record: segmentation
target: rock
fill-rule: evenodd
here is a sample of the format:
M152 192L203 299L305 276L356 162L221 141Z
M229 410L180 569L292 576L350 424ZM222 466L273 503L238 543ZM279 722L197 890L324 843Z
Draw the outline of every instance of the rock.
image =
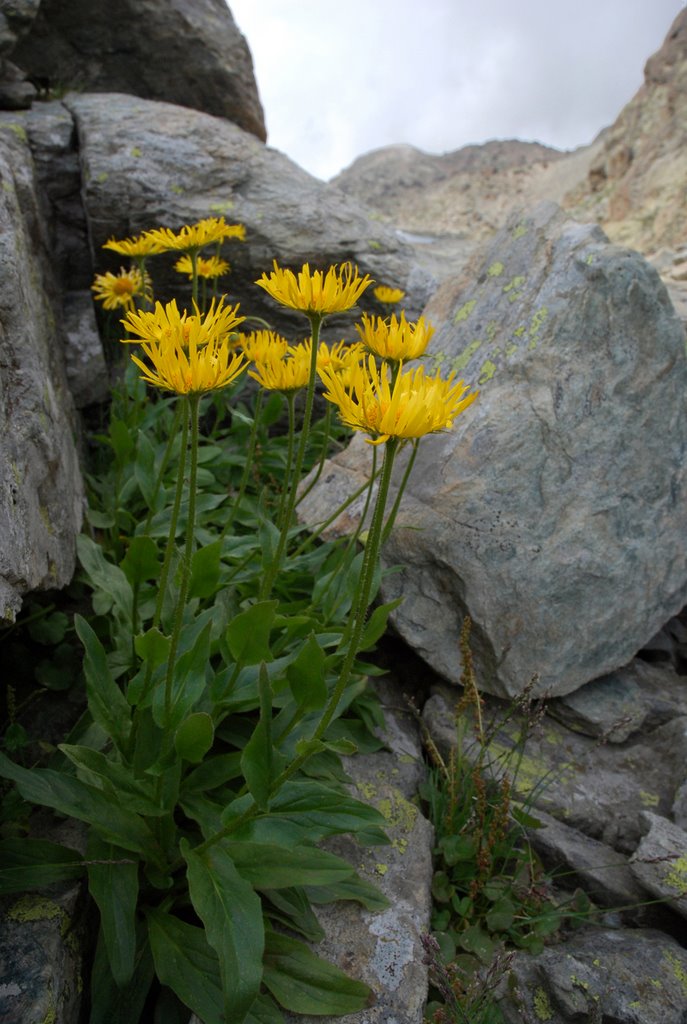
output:
M687 952L674 940L656 930L604 929L586 928L559 946L549 948L539 955L517 954L512 966L518 993L517 1001L508 995L499 1002L506 1024L520 1024L524 1020L546 1024L577 1024L582 1021L602 1024L683 1024L687 995Z
M0 120L0 171L4 185L0 198L0 373L1 384L0 427L4 440L0 453L0 618L13 619L20 606L22 595L32 590L63 586L71 579L75 562L75 540L81 526L83 487L74 440L76 425L62 360L63 336L59 319L45 229L36 197L36 179L23 126L9 118Z
M490 703L484 718L497 724L505 717L489 747L495 766L502 770L507 767L512 776L515 792L526 806L542 810L568 825L620 852L629 854L634 851L644 829L640 817L644 809L668 815L675 795L676 783L684 778L684 765L687 760L687 717L676 718L643 737L622 746L602 745L588 737L570 731L547 715L527 737L522 756L516 755L527 723L521 716L508 717L504 708ZM445 689L429 698L423 710L423 720L442 755L446 756L457 743L452 701ZM470 744L464 751L469 760L474 758Z
M547 706L548 712L572 730L613 743L621 743L642 729L651 729L677 715L687 715L687 689L684 678L665 668L647 663L636 657L626 666L598 679L563 697L551 700Z
M458 636L464 613L473 620L472 643L482 689L505 696L518 694L536 673L539 692L558 697L625 664L687 599L687 554L683 540L687 525L686 474L682 452L687 441L685 337L658 276L638 254L609 245L598 228L570 223L555 207L547 204L513 217L459 279L443 284L424 311L436 328L427 362L430 369L453 371L481 389L480 397L446 433L424 438L384 560L401 568L383 581L384 600L405 599L392 616L396 630L438 672L453 682L461 677ZM327 464L326 484L314 489L301 511L305 522L321 521L335 510L329 496L338 458Z
M687 833L664 817L650 812L643 812L642 822L649 829L638 846L631 863L632 872L645 888L672 907L683 916L687 918Z
M50 88L64 91L69 88L98 92L122 92L190 107L226 118L263 140L266 136L264 117L255 82L250 52L224 0L120 0L115 17L109 0L71 0L67 5L60 0L42 0L37 16L14 49L11 57L31 79L47 82Z
M4 57L12 51L20 37L29 29L38 10L41 0L11 0L11 2L4 2L0 11L0 57Z
M17 110L29 108L37 92L35 86L25 78L24 73L10 62L0 58L0 110Z
M610 908L639 908L646 899L646 890L636 881L627 858L604 843L593 839L537 808L536 815L541 827L528 830L529 841L546 866L552 870L554 884L560 881L567 890L579 884L597 905Z
M105 402L109 396L110 382L102 345L96 321L91 291L70 292L65 296L64 309L64 323L67 344L65 354L67 377L76 408L81 409L93 404Z
M81 904L83 890L79 884L57 894L34 893L3 898L0 915L0 1023L5 1024L73 1024L79 1017L82 999L85 934L85 921Z
M299 268L306 260L317 266L351 260L378 281L391 282L409 291L408 308L420 312L433 282L419 273L411 250L388 229L370 221L359 206L306 173L277 151L265 147L253 136L225 120L177 106L121 95L71 94L64 101L76 120L84 182L83 197L97 269L116 269L122 259L100 249L110 237L122 238L158 226L178 227L208 216L222 216L246 226L247 240L223 247L232 268L228 283L231 301L242 300L242 311L265 318L278 329L306 333L304 317L279 308L254 283L263 271L271 269L273 260ZM149 266L161 295L180 290L188 303L188 289L171 270L174 259L161 256ZM351 315L337 321L333 317L331 330L351 329ZM368 308L375 308L375 300L370 295Z

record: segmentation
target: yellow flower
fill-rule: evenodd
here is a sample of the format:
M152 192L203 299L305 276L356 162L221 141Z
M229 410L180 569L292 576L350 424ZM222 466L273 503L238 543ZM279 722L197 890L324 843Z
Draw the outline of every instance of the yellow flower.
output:
M133 309L135 296L139 296L148 301L152 300L152 289L150 279L147 274L143 276L138 268L127 270L120 268L119 274L108 272L96 276L91 288L94 294L94 299L102 302L104 309L113 310L118 308Z
M404 298L406 293L401 289L380 285L373 290L373 294L378 301L385 304L393 304L397 303Z
M248 371L249 375L255 379L266 390L293 391L306 387L308 383L310 374L310 348L303 344L290 347L285 357L280 354L277 348L265 359L255 363L255 368Z
M120 240L111 239L104 243L103 248L112 250L122 255L128 256L133 259L142 259L148 256L157 254L163 251L158 241L147 233L131 238Z
M370 356L367 361L352 370L350 383L344 384L339 376L330 369L323 370L320 375L326 389L324 397L338 406L341 420L347 425L370 435L370 443L378 444L392 437L405 440L450 428L454 419L477 397L477 391L466 395L469 387L462 381L454 382L454 374L445 380L438 375L426 377L423 366L398 375L392 387L390 383L389 367L386 363L378 371L374 357Z
M260 330L240 335L239 342L247 358L252 361L258 363L268 361L277 356L282 359L286 354L288 349L288 341L283 337L270 330Z
M331 266L326 273L318 270L311 272L308 263L304 264L297 276L290 269L281 269L274 260L273 270L270 274L264 273L256 284L261 287L278 302L288 307L320 318L332 313L346 311L352 307L372 281L367 274L362 279L350 263L345 263L338 267Z
M231 225L226 223L224 217L218 218L204 218L193 225L185 225L176 233L168 228L162 228L154 229L146 233L147 237L154 240L160 247L159 251L180 251L184 252L197 251L208 245L221 242L228 238L237 238L241 241L245 240L245 227L239 224Z
M222 260L215 256L207 258L197 257L196 262L196 271L199 277L208 279L220 277L229 272L230 267L228 262ZM193 277L193 268L190 254L184 254L175 263L174 268L177 272L188 275L189 279Z
M133 354L131 358L142 372L142 379L159 388L181 394L196 394L223 388L234 381L247 365L244 355L233 351L230 336L233 328L243 321L234 310L212 305L207 315L179 313L174 301L164 308L158 302L153 314L132 313L122 322L128 329L140 334L141 354L148 362Z
M154 311L130 311L122 322L126 329L138 337L122 338L122 342L149 342L174 344L178 342L187 347L199 347L229 337L246 318L238 316L238 305L233 308L224 306L222 299L216 306L214 300L205 316L197 311L190 316L185 309L182 314L177 306L175 299L163 306L157 301Z
M389 321L381 317L371 317L364 313L361 325L356 325L356 329L362 342L368 350L382 359L398 362L417 358L423 354L434 332L434 328L430 324L426 324L422 316L416 323L406 321L405 313L401 312L400 320L393 314Z
M341 373L347 371L350 367L359 363L364 351L363 346L359 343L350 344L343 340L329 347L326 343L322 342L318 345L317 360L317 371L330 367L334 372Z

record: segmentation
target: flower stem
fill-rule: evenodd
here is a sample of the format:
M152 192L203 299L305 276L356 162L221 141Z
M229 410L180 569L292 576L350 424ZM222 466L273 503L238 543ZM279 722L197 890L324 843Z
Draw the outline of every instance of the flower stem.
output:
M188 401L191 423L190 459L188 491L188 513L185 548L182 566L182 574L176 606L168 659L165 686L164 715L165 726L168 730L171 715L172 687L177 652L189 586L191 563L194 545L196 497L196 486L198 459L199 417L200 394L189 394Z
M254 467L258 431L263 395L262 388L257 393L254 409L254 414L247 451L237 494L220 535L220 540L226 536L235 519L245 494L249 477Z

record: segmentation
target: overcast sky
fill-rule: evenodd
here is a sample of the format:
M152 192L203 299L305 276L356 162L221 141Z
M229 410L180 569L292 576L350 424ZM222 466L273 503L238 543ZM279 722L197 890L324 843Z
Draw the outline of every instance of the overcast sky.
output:
M394 143L409 143L427 152L440 153L494 138L517 138L569 149L589 143L602 128L608 126L641 85L645 60L660 47L676 15L686 4L677 0L408 0L228 0L230 9L251 50L267 124L268 142L316 176L327 180L364 152Z

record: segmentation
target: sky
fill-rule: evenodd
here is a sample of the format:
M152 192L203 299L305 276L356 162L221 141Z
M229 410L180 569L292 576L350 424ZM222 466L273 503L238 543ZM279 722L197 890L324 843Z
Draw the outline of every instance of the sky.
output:
M497 138L536 141L566 150L590 143L601 129L611 124L642 83L645 60L660 47L675 17L686 4L678 0L410 0L228 0L231 11L252 52L259 93L265 112L269 145L283 152L316 177L328 180L365 152L403 142L430 153L441 153Z

